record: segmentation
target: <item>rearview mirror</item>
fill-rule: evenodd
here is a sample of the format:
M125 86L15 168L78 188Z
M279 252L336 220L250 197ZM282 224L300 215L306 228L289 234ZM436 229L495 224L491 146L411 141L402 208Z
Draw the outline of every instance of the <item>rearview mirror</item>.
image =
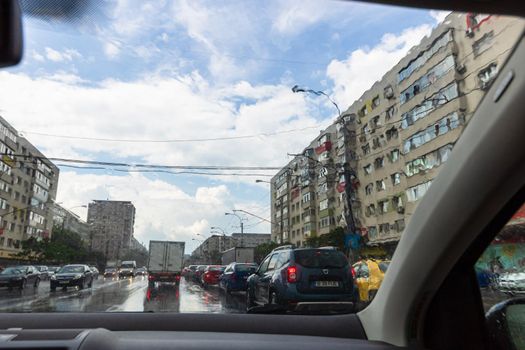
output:
M0 68L11 66L18 64L22 58L23 48L22 22L20 6L17 0L2 0L0 3Z
M525 335L522 331L525 327L525 318L522 316L525 315L525 298L514 298L502 302L495 305L488 311L486 315L490 338L494 349L507 349L512 350L525 348Z

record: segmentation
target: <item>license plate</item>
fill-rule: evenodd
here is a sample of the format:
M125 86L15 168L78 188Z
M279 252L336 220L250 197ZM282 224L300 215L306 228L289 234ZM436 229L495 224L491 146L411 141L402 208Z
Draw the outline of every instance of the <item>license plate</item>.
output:
M165 279L163 280L168 279L169 279L169 276L161 276L160 279Z
M315 284L316 287L339 287L339 282L337 281L316 281Z
M63 284L67 284L70 282L68 281L61 281L58 283Z

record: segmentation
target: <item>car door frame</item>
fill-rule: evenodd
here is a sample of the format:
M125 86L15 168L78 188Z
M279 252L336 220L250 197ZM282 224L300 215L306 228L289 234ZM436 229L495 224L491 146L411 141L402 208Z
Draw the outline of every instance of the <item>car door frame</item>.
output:
M274 253L271 253L266 256L261 263L258 268L253 277L253 281L251 282L253 286L253 296L255 302L261 304L265 303L265 300L261 290L261 284L260 280L263 278L267 271L270 260Z

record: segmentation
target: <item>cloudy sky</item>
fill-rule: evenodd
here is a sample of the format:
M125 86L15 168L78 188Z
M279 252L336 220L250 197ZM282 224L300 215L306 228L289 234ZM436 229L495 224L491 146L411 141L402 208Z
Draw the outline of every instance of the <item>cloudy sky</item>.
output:
M108 1L72 22L25 17L25 55L21 65L0 72L0 114L48 156L136 164L245 166L279 167L291 160L287 154L299 152L336 117L335 109L324 99L292 93L290 88L296 84L324 91L332 95L342 109L346 108L425 36L443 17L444 13L335 1L276 0L264 1ZM202 236L209 236L210 226L220 226L229 233L239 232L239 220L223 213L237 208L270 219L269 184L255 183L256 179L269 180L274 171L229 171L224 175L124 172L117 168L81 169L63 166L68 164L57 162L61 169L57 200L69 208L97 199L132 200L136 208L135 236L145 244L151 239L185 240L189 251L193 250ZM251 216L244 216L246 232L270 232L270 224ZM87 210L78 208L73 210L85 218ZM228 140L206 141L202 139L234 137ZM257 174L252 176L232 175L239 173Z

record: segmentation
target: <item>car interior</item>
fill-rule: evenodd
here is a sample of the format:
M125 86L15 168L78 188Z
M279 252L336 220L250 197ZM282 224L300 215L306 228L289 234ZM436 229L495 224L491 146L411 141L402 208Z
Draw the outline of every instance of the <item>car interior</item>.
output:
M487 321L473 265L498 232L525 201L525 119L522 114L525 109L525 43L522 35L509 58L458 141L450 158L417 208L395 252L381 288L369 306L355 314L325 316L253 314L92 313L25 313L11 314L0 318L0 348L51 349L165 349L169 348L216 349L320 349L392 349L396 348L461 349L501 349L514 347L497 326L498 322ZM371 2L405 6L525 16L525 3L507 0L491 1L384 0ZM15 64L21 57L21 29L17 2L4 0L0 21L3 25L0 57L2 66ZM448 229L442 229L445 221Z

